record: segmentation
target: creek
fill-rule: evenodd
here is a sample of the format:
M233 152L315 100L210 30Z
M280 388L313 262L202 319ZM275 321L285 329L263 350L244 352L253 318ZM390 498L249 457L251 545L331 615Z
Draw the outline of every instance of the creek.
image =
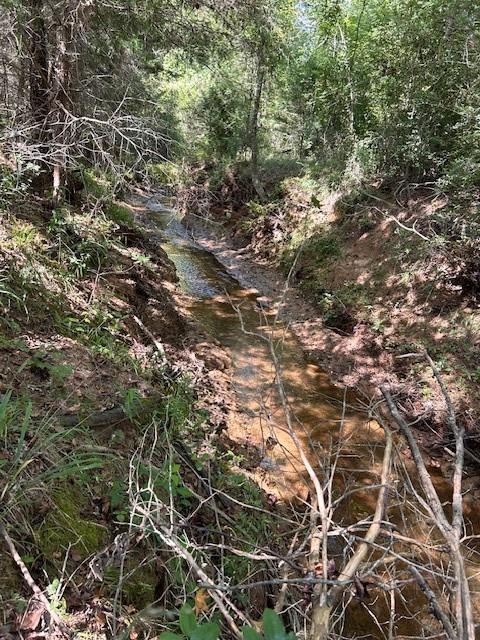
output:
M276 502L303 503L309 500L309 480L295 440L307 451L310 463L326 486L326 500L335 504L335 523L346 529L352 526L358 536L362 536L375 510L384 449L384 434L377 422L369 417L368 403L334 385L328 375L305 355L295 337L278 317L276 305L266 304L261 292L241 285L213 255L199 246L182 223L180 215L168 207L168 199L152 198L143 205L143 218L148 218L148 226L175 265L181 290L188 295L188 312L209 336L228 352L232 360L233 384L239 410L229 423L228 437L248 451L258 452L258 463L248 473ZM388 592L375 598L374 607L354 599L348 608L343 634L347 637L387 638L392 632L387 623L393 606L396 616L395 635L423 637L422 621L431 620L426 601L416 586L410 581L392 601ZM416 474L408 458L400 463L389 501L389 522L403 535L428 544L435 544L430 524L413 504L409 504L409 494L413 488L404 479ZM354 537L332 535L330 554L337 557L340 565L349 546L357 544ZM448 503L451 495L450 485L438 468L431 471L439 495ZM468 527L468 534L480 530L478 515ZM478 571L479 564L471 562L468 573L473 577ZM438 551L432 551L432 562L442 562ZM384 552L377 552L376 559Z

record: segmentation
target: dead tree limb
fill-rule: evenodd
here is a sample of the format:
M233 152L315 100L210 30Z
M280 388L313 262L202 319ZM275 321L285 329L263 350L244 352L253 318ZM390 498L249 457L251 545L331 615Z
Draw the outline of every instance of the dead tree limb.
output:
M8 533L4 524L0 521L0 535L4 538L5 542L14 561L20 570L25 581L35 596L45 608L49 615L51 623L63 632L69 634L68 628L57 612L52 608L48 599L35 582L27 567L18 552L12 539Z
M459 639L475 640L475 632L470 593L461 546L461 533L463 522L463 516L458 510L462 511L461 478L463 471L463 440L462 431L455 426L456 445L457 445L454 477L453 498L452 502L454 506L451 525L445 514L442 504L426 467L419 447L410 427L400 413L389 391L384 385L380 388L385 399L391 415L408 444L418 473L418 480L426 498L425 505L429 512L432 519L444 537L448 545L452 560L457 588L455 606L456 633ZM440 386L447 406L449 424L452 420L456 424L454 409L443 382ZM434 368L434 374L438 381L440 376Z
M383 458L381 480L381 485L378 496L373 520L365 536L346 565L342 570L338 579L339 584L332 587L328 593L326 603L322 606L316 606L313 611L312 618L312 629L311 636L312 640L323 640L328 637L331 614L341 597L346 587L350 585L366 556L371 544L375 542L382 529L383 519L387 501L392 452L392 437L389 428L384 426L386 440Z
M416 567L409 563L408 569L424 594L432 610L433 614L441 623L446 634L450 640L459 640L450 621L449 618L441 608L434 592L430 587L428 583Z

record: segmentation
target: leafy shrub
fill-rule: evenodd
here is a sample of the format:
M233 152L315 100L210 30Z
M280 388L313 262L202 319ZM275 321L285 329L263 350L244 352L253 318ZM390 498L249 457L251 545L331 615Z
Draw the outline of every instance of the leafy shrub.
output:
M341 248L336 234L334 231L326 229L327 230L321 230L310 237L306 242L303 251L306 259L313 262L317 266L324 264L327 261L341 256Z

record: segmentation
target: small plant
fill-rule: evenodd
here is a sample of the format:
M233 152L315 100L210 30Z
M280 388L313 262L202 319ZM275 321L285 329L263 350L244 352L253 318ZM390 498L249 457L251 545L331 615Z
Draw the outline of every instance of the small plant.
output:
M220 633L220 628L218 624L213 622L198 623L193 608L186 604L181 608L179 618L179 624L182 634L175 633L167 631L160 634L160 640L218 640ZM263 635L250 626L245 626L241 629L244 640L295 640L296 636L293 632L287 633L281 620L278 614L270 609L265 609L262 619Z
M137 266L141 266L149 268L153 268L153 264L149 256L141 253L133 253L131 257L133 261Z
M385 319L377 317L373 320L371 325L373 330L374 331L378 333L383 333L385 329Z
M420 392L422 397L425 401L431 400L433 396L433 392L432 388L425 384L420 388Z
M477 367L475 370L470 373L470 377L474 382L479 383L480 383L480 367Z
M270 609L265 609L262 617L263 635L261 634L251 627L243 626L242 631L244 640L295 640L297 636L292 632L286 632L285 628L278 614L274 611Z
M185 604L180 610L179 617L179 624L182 634L168 632L163 632L160 636L160 640L182 640L186 638L190 640L216 640L219 638L220 628L218 624L213 622L209 622L198 624L193 609L189 605Z
M55 578L46 588L47 596L50 602L50 606L57 614L61 615L65 615L67 611L67 604L65 598L60 595L62 591L62 586L59 579Z
M16 247L25 250L31 250L40 244L40 237L36 229L32 224L24 222L17 222L12 226L11 233L12 240Z
M109 496L111 510L114 518L119 522L127 522L130 514L128 506L128 496L126 484L123 480L115 479L112 484Z
M38 352L26 360L19 368L18 373L29 367L32 372L37 373L44 378L51 378L55 381L61 384L72 374L74 370L72 366L60 363L53 363L48 360L46 353ZM54 354L52 358L58 360L58 357L62 354Z
M364 214L366 215L363 215L359 218L358 223L359 228L362 233L366 233L370 231L375 228L376 224L375 220L370 216L368 214Z

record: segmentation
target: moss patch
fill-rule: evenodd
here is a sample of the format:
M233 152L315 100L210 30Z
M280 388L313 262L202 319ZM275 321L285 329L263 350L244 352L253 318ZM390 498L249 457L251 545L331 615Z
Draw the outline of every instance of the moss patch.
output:
M57 554L63 555L68 548L76 552L83 559L102 548L106 544L107 529L95 522L89 520L83 515L86 511L87 505L87 500L79 488L74 485L66 484L56 490L52 497L55 505L41 526L38 533L38 546L47 561L52 561Z
M105 207L104 211L107 218L117 223L122 224L129 226L133 226L133 216L130 210L125 206L113 202Z
M139 552L134 552L128 555L123 570L123 575L129 577L122 584L122 601L124 605L133 605L138 611L144 608L155 602L155 590L158 578L152 564L148 565L141 565L143 557ZM120 570L116 567L110 567L106 572L104 579L105 584L110 587L114 594L120 579Z
M0 607L4 598L11 597L15 594L21 593L24 583L20 575L18 568L11 557L5 545L0 543Z

